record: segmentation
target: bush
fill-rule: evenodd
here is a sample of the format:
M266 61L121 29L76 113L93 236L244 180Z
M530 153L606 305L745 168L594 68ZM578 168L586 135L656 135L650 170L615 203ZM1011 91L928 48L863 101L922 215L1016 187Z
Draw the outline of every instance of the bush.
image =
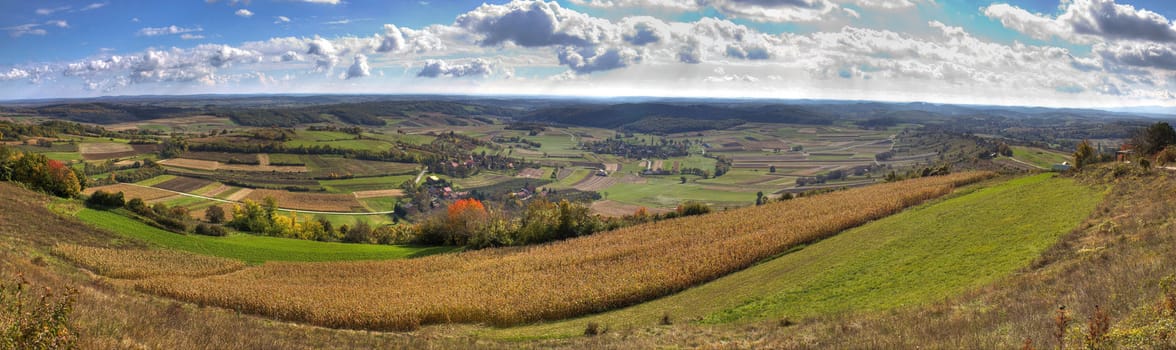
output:
M218 225L211 225L202 223L196 226L195 233L202 235L222 237L228 235L228 230L222 226Z
M676 210L679 217L681 217L706 214L711 212L711 208L704 203L691 201L679 205Z
M151 216L152 212L151 210L142 199L138 198L134 198L126 202L126 208L137 214L145 216Z
M123 207L126 204L123 192L112 193L100 190L98 190L91 194L89 198L86 199L86 205L93 208L108 209Z
M71 349L76 347L77 335L70 330L69 317L72 310L75 292L69 288L64 293L56 295L46 288L40 293L34 293L28 282L19 274L13 284L0 284L0 349Z
M219 224L224 222L226 217L226 213L222 207L214 205L206 210L205 215L206 220L210 222L215 224Z

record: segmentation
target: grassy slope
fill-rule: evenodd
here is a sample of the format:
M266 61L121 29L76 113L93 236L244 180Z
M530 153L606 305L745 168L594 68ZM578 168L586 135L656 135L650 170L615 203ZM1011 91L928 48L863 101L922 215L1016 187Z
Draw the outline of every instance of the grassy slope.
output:
M1071 161L1071 157L1064 153L1036 148L1016 146L1013 146L1013 158L1048 169L1053 165L1068 161Z
M77 218L96 227L159 246L202 254L238 259L251 263L259 263L267 261L319 261L391 259L413 257L445 252L453 249L446 247L418 247L333 243L268 237L240 234L224 237L214 237L195 235L182 235L158 229L115 213L84 208L77 212Z
M843 233L781 257L674 295L632 307L578 319L486 332L492 337L521 338L570 336L581 334L587 322L596 322L611 327L654 326L664 314L676 320L702 319L707 322L721 322L779 317L799 318L827 313L884 309L921 304L990 283L1023 267L1088 215L1102 197L1097 191L1066 179L1051 179L1049 173L1014 180L943 201L921 206Z

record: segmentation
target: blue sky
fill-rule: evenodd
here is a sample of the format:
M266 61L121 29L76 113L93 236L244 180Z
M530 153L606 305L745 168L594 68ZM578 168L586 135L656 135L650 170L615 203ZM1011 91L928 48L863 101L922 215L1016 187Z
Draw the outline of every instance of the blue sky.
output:
M413 1L301 0L141 1L93 0L85 1L0 2L0 99L13 99L152 94L239 93L398 93L543 94L602 96L711 96L769 98L821 98L1089 107L1176 104L1176 2L1115 0L1040 0L1018 1L936 0L618 0Z

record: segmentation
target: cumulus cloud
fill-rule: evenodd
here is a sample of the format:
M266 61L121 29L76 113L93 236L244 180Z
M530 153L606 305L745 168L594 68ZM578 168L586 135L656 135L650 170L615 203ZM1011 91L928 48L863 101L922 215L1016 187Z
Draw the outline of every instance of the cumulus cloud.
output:
M0 80L8 80L25 79L30 77L30 73L28 71L16 68L12 68L6 72L0 72Z
M651 10L682 12L689 12L710 8L726 16L742 18L762 22L801 22L818 20L831 14L842 7L828 0L571 0L574 4L598 8L641 8ZM884 8L901 8L915 6L910 0L856 0L857 4L861 6Z
M1064 12L1056 17L1031 13L1019 7L1002 3L990 5L984 8L985 15L991 18L1000 20L1003 25L1035 38L1044 40L1054 37L1078 43L1090 43L1102 40L1125 40L1170 41L1176 40L1176 27L1165 17L1157 13L1144 9L1136 9L1133 5L1119 4L1112 0L1073 0L1063 2Z
M359 54L354 57L353 63L345 73L345 79L350 79L370 76L370 67L368 64L366 55Z
M399 51L405 47L405 40L403 34L398 27L392 24L384 24L384 32L382 36L380 45L377 49L378 52L388 52Z
M586 46L597 44L608 40L613 33L609 28L613 26L608 21L563 8L557 3L553 2L517 0L504 5L482 5L474 10L457 17L455 24L481 36L480 45L489 46L510 43L525 47L535 47L559 45Z
M480 58L461 64L449 64L442 60L427 60L422 70L418 72L417 77L425 77L429 78L448 77L487 76L493 73L492 64L486 60Z
M560 63L566 65L578 74L584 74L601 71L623 68L639 62L644 58L635 50L630 48L614 48L576 49L569 47L565 47L560 51L558 56Z
M623 40L634 45L641 46L658 43L668 39L670 35L671 31L668 24L658 19L651 17L644 16L640 17L628 17L624 19L620 25L623 29L622 36Z
M199 26L187 28L183 27L179 27L175 25L164 27L148 27L140 29L137 33L140 36L152 36L173 35L187 33L200 32L204 30Z
M237 16L247 18L251 17L255 14L253 12L248 10L249 9L240 9L235 12L236 17Z

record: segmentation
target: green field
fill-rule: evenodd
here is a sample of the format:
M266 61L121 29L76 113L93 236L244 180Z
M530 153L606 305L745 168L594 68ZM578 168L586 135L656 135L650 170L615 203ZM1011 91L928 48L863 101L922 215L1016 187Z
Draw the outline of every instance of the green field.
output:
M606 199L643 206L651 207L672 208L685 201L697 201L707 203L713 206L744 206L754 204L756 196L754 192L739 192L728 189L711 188L692 182L680 183L679 176L659 177L650 176L645 178L647 182L643 184L619 183L599 192L607 193ZM688 176L688 179L697 177Z
M257 264L268 261L329 261L352 260L378 260L416 257L452 251L454 247L424 247L336 243L259 236L244 234L236 234L225 237L215 237L196 235L182 235L162 230L113 212L82 208L76 214L78 219L91 225L131 238L166 248L241 260L253 264Z
M142 181L136 182L136 184L144 186L153 186L176 178L176 175L158 175L160 176L153 177Z
M328 145L338 148L363 150L382 149L386 149L392 146L392 142L367 138L361 139L356 139L355 135L340 132L330 131L319 131L299 130L294 139L286 142L286 146L295 147L301 146L310 147L317 145L322 146Z
M1044 168L1049 169L1056 164L1071 161L1071 156L1064 153L1037 148L1017 146L1012 146L1013 152L1013 158Z
M485 331L489 336L518 339L582 335L585 323L596 322L607 327L651 326L666 314L676 321L699 320L705 323L744 321L786 317L795 320L823 314L891 309L937 301L996 281L1023 268L1088 216L1102 197L1100 191L1063 178L1044 174L1012 180L981 189L966 189L952 198L923 205L840 234L747 269L674 295L623 309L577 319L513 328Z
M416 175L413 174L409 175L401 175L374 177L366 177L335 180L319 180L320 185L329 192L334 193L351 193L357 191L378 190L393 189L398 188L404 182L410 180L415 179Z

